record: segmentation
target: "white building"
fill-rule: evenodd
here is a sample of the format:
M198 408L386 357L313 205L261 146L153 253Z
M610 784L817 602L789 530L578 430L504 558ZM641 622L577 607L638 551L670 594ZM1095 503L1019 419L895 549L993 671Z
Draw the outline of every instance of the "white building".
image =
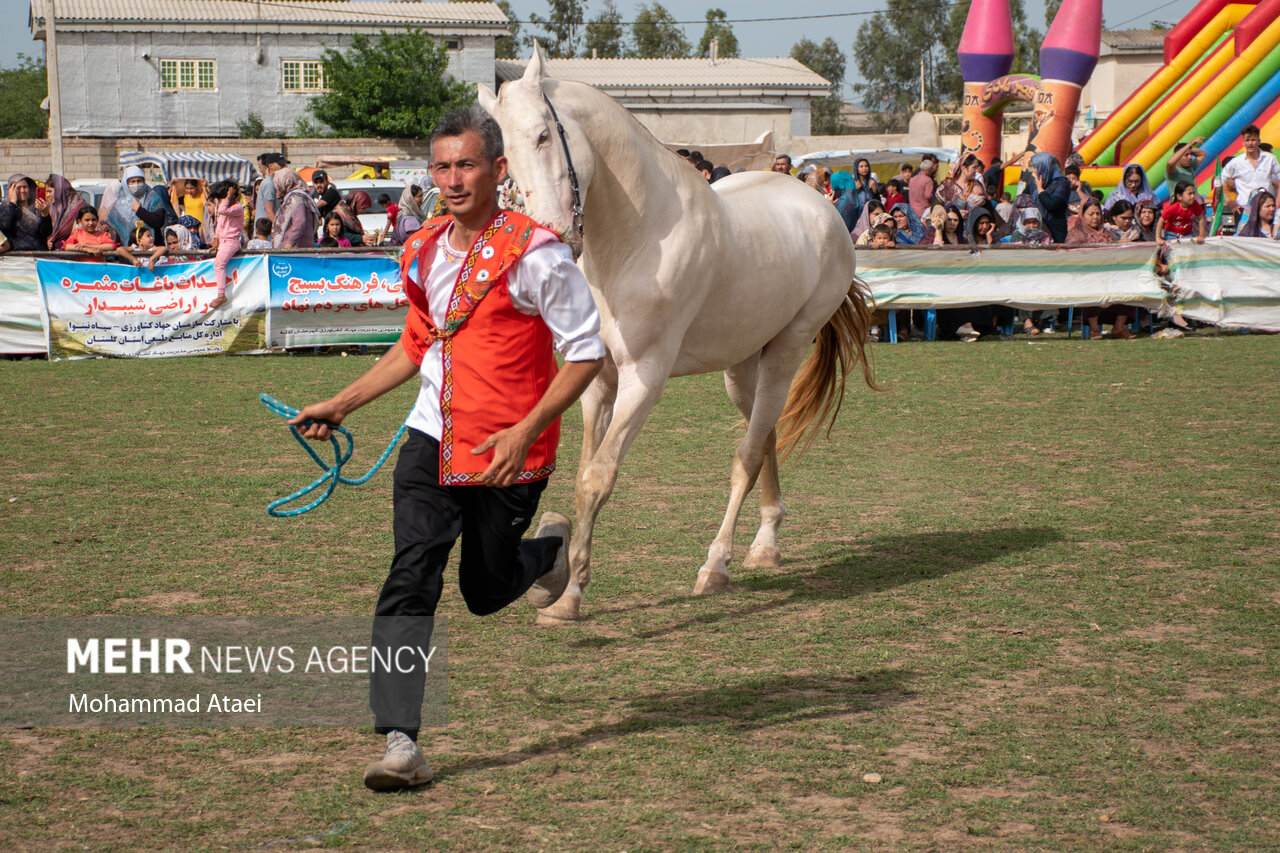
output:
M1080 104L1082 114L1092 107L1095 121L1105 119L1153 74L1164 66L1163 52L1164 30L1128 30L1102 31L1099 61L1090 79L1083 88Z
M56 0L56 39L62 126L64 136L238 136L237 124L254 112L269 130L293 134L297 119L309 116L308 101L324 89L320 60L326 48L343 51L357 32L375 39L381 31L420 26L450 50L449 73L463 82L492 84L495 38L507 33L507 18L492 2L351 2L347 0L313 0L304 3L260 2L253 0ZM33 38L47 40L47 0L31 0L29 24Z
M792 137L810 135L811 101L830 95L830 82L792 58L660 59L583 59L547 59L546 76L590 84L613 96L660 140L710 144L746 142L772 130L779 150L786 150ZM497 60L497 78L500 83L521 77L527 63L523 60Z

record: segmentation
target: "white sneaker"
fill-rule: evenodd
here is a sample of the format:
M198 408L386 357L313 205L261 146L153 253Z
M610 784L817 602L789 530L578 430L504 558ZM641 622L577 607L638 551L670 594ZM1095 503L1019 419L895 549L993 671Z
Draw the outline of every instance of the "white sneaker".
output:
M364 775L364 784L370 789L376 791L391 791L426 784L432 780L434 775L417 743L401 731L393 731L387 734L386 754L382 760L370 764Z
M567 554L571 535L571 522L565 515L555 512L545 512L541 518L534 538L558 536L562 539L562 546L558 549L552 569L537 579L526 593L527 600L537 608L541 609L551 606L564 594L569 578L569 563Z

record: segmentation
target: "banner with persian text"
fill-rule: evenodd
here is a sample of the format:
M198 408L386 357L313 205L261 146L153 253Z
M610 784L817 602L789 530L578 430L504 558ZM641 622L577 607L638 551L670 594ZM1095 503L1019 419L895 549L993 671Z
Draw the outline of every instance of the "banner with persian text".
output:
M49 324L49 357L53 360L86 356L157 357L259 352L265 350L266 297L266 258L260 256L236 258L228 263L227 303L212 311L208 306L217 294L213 260L157 265L154 271L117 264L39 259L36 267Z
M366 344L391 344L397 340L403 328L409 302L403 291L397 259L388 255L340 255L331 257L273 256L269 260L270 316L268 344L273 347L291 347Z

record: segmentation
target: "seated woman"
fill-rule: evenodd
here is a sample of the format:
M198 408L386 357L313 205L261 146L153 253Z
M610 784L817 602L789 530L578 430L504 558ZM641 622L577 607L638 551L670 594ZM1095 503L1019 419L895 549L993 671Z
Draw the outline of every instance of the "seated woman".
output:
M1247 220L1236 236L1272 239L1277 239L1279 230L1275 226L1276 201L1272 194L1264 191L1255 194L1251 202Z
M50 219L49 248L56 250L64 248L66 241L76 227L81 211L88 205L75 190L67 179L60 175L51 174L46 181L46 194Z
M938 329L948 331L961 341L976 342L983 334L997 333L999 327L1010 322L1013 316L1013 309L1001 306L985 305L954 309L940 309L937 313ZM988 206L982 206L968 212L965 227L966 243L977 247L997 245L998 240L997 232L1000 225L993 211Z
M6 200L0 204L0 229L8 238L12 249L19 251L43 251L48 249L48 239L52 227L48 204L45 198L38 194L36 182L29 177L21 174L12 174L8 180Z
M963 226L964 217L962 212L955 204L943 207L944 214L941 227L935 230L934 245L962 245L965 241Z
M199 248L195 238L189 229L182 225L165 226L163 231L165 243L154 250L148 259L147 264L148 269L154 271L156 264L185 262L198 259Z
M896 236L896 244L901 245L914 245L932 243L932 237L927 226L919 218L908 204L903 202L891 207L890 212L894 219L897 231Z
M1014 244L1043 245L1053 244L1049 234L1042 229L1041 215L1038 209L1032 206L1022 208L1017 219L1017 226L1011 233L1000 239L999 243Z
M1133 163L1125 167L1121 185L1115 188L1107 197L1103 212L1109 212L1114 205L1121 201L1127 201L1130 205L1135 207L1140 203L1154 200L1155 196L1151 189L1146 173L1141 165Z
M1065 243L1069 245L1081 245L1106 244L1116 242L1113 233L1104 228L1102 206L1100 201L1091 198L1082 205L1081 212L1069 231ZM1090 307L1082 308L1082 320L1089 325L1092 338L1101 338L1101 322L1112 322L1111 337L1117 339L1129 339L1136 337L1124 327L1128 319L1128 309L1124 306L1114 306L1110 308Z
M863 237L868 229L872 227L874 218L878 215L885 212L885 208L878 199L872 199L865 204L859 217L850 235L856 243ZM869 240L869 238L861 243L865 245Z
M1103 229L1112 237L1114 242L1139 242L1135 239L1136 233L1134 227L1134 206L1126 200L1119 200L1104 213Z

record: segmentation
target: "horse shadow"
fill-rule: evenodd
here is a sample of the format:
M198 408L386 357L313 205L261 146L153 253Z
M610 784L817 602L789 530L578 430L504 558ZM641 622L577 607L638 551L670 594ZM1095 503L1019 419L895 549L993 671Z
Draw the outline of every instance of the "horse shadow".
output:
M789 595L764 602L730 605L700 613L672 624L621 637L590 636L570 644L581 648L598 648L629 641L666 636L697 626L754 618L799 603L810 601L836 601L862 597L976 568L1012 554L1029 552L1064 539L1060 529L1041 526L1011 526L976 530L969 529L885 534L843 543L848 548L811 567L797 570L786 565L767 574L739 568L739 572L756 572L735 577L733 592L785 591ZM645 604L623 607L601 606L597 612L606 613L645 608L665 608L689 601L689 596L671 596Z
M569 752L597 743L641 732L673 731L712 724L732 732L746 732L777 726L866 713L910 700L915 695L909 686L913 674L907 670L883 668L855 676L834 677L813 675L777 674L750 676L736 683L701 689L659 691L638 696L627 702L627 714L615 722L596 724L573 733L550 736L499 754L472 757L440 768L436 780L467 772L515 765L530 759Z

